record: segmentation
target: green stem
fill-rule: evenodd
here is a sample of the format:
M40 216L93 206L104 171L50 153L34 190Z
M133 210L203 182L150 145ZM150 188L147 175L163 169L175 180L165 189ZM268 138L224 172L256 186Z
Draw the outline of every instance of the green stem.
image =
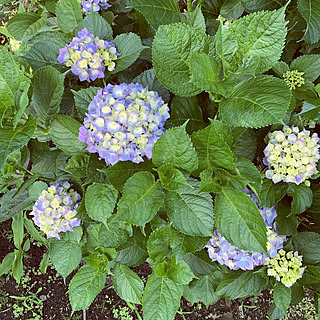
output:
M192 12L192 0L187 0L187 8L188 12Z
M138 311L134 305L127 301L126 302L128 306L129 306L131 310L135 311L136 314L139 320L143 320L140 315Z

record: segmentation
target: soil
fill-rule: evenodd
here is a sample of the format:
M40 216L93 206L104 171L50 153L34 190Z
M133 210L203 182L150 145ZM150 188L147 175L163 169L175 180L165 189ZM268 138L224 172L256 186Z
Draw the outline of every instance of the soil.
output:
M15 319L24 320L78 320L85 319L82 312L76 312L72 315L67 293L67 286L74 273L67 278L65 284L62 277L57 274L53 267L49 267L46 274L42 274L39 269L40 262L45 251L45 247L39 247L35 241L28 252L28 257L24 257L24 262L25 273L18 287L12 275L5 275L0 278L0 319L7 320ZM237 299L233 301L222 299L207 309L203 304L199 303L194 305L182 298L181 302L180 311L183 311L183 315L177 314L174 320L200 320L211 319L236 320L240 319L263 320L267 319L267 313L272 301L272 297L268 291L264 291L260 296L243 299ZM111 276L108 276L105 287L86 312L86 320L101 320L105 319L132 320L138 319L136 315L123 300L118 297L112 287ZM6 254L13 251L14 247L11 228L11 219L0 224L0 262ZM314 310L303 310L303 314L309 314L305 317L299 313L295 315L295 311L290 313L290 317L285 318L292 320L309 320L316 319ZM144 281L152 271L147 262L133 269ZM142 318L141 305L137 307ZM307 305L307 308L314 309L313 305ZM24 301L13 297L24 297Z

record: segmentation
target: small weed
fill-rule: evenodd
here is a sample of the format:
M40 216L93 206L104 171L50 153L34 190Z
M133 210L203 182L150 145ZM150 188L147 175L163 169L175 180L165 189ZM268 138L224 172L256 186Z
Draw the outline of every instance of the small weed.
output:
M115 308L112 310L114 318L116 319L123 320L133 320L133 316L131 315L130 314L130 309L127 307L126 306L122 307L121 306L117 308Z

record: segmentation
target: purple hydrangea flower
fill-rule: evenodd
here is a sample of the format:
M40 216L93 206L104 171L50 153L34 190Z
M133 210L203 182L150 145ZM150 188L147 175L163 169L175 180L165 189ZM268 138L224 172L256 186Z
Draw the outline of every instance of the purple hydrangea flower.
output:
M112 72L115 68L115 62L120 54L117 52L114 43L99 39L92 34L91 35L85 27L83 30L79 31L77 37L74 37L71 43L62 48L57 59L59 63L62 63L71 68L71 72L79 77L80 81L87 81L89 82L104 77L105 68Z
M108 0L79 0L80 4L82 8L82 12L86 14L90 13L91 11L98 12L101 10L107 10L107 9L112 6L108 3Z
M164 127L165 121L169 118L168 107L164 102L157 92L149 91L140 84L127 84L123 83L119 85L113 85L109 84L103 89L99 90L97 94L89 105L84 121L84 125L79 129L79 140L88 144L87 150L92 153L98 153L100 158L104 159L107 165L112 165L119 161L125 161L129 160L136 163L142 162L144 156L151 160L153 145L157 140L165 131Z
M47 236L47 238L54 237L60 239L59 232L73 231L73 228L80 225L80 220L74 217L80 204L81 196L74 190L69 188L72 186L67 182L66 183L51 185L46 192L46 190L41 192L38 199L33 207L33 211L31 213L34 217L32 218L34 222Z
M236 270L240 269L245 270L253 270L255 266L260 266L265 264L268 257L266 254L257 252L251 252L239 249L230 243L215 229L214 235L210 240L206 246L209 256L212 261L216 261L223 265L225 265L232 270ZM274 220L277 215L275 208L260 208L259 210L265 221L267 228L267 237L268 241L267 246L268 255L272 257L276 255L279 249L283 248L283 244L286 240L286 236L279 235L271 228L274 224ZM244 192L251 196L258 207L257 197L246 189Z
M265 174L268 179L272 179L275 184L281 181L294 183L298 185L310 177L318 172L316 168L317 163L320 158L318 141L320 140L316 132L310 136L310 131L304 129L300 132L298 127L293 126L290 128L285 126L282 131L275 131L269 134L269 142L264 151L265 156L262 162L269 167Z

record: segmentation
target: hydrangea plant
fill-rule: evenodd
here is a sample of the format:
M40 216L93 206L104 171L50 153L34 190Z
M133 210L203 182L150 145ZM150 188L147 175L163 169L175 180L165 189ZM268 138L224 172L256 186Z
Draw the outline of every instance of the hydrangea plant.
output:
M98 12L101 10L106 10L112 6L107 2L110 0L80 0L80 3L82 10L85 14L89 14L91 12Z

